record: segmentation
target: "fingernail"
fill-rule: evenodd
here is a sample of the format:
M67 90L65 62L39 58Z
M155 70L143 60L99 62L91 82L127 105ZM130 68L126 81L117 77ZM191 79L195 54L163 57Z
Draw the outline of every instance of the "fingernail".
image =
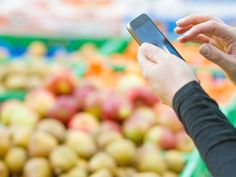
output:
M200 52L201 54L206 56L207 55L209 54L210 48L206 43L205 45L204 45L200 48Z
M141 46L141 48L146 48L151 46L151 44L145 42L145 44L144 42Z
M176 23L177 25L183 22L185 20L183 18L176 21Z
M184 37L181 37L177 38L178 43L179 42L182 42L183 38Z
M150 44L145 42L145 44L144 42L141 46L141 48L145 48L149 46Z

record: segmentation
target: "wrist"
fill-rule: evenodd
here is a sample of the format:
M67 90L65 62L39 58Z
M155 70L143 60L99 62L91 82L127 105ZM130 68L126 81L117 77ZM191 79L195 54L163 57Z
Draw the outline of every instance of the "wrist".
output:
M190 93L191 92L193 88L200 88L202 89L198 81L194 80L191 81L182 86L175 94L172 100L172 105L171 105L174 109L178 107L179 103L186 99L188 97L188 93Z
M179 83L177 87L176 86L174 92L173 90L171 97L170 95L170 99L168 105L173 108L174 102L176 95L182 92L182 90L189 85L194 84L192 83L197 84L199 84L197 80L194 79L194 80L183 81Z

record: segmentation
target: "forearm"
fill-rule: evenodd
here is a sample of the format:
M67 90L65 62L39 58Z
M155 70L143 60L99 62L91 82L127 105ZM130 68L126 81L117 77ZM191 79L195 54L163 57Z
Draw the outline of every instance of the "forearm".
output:
M196 82L192 82L181 88L175 96L173 103L174 108L185 128L188 133L194 141L200 153L214 177L232 177L236 175L236 132L235 128L231 125L227 119L220 110L218 106L203 90L200 85Z

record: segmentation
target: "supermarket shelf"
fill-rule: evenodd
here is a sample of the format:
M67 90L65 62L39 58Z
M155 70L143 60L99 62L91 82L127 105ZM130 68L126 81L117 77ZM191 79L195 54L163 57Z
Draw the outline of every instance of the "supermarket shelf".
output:
M56 50L61 49L65 49L69 52L72 52L77 50L83 45L87 43L91 43L97 45L95 46L101 49L100 51L102 55L103 54L122 53L126 48L130 39L126 38L80 38L58 37L36 36L18 35L0 35L0 46L5 47L8 49L13 56L18 56L23 54L26 52L26 48L34 41L40 41L44 43L48 48L48 54L49 56L53 55Z

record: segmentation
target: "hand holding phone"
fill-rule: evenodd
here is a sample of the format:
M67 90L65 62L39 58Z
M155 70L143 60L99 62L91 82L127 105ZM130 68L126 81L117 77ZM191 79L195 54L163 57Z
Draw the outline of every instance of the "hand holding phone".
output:
M130 33L132 36L139 44L140 45L143 43L150 43L170 53L171 53L184 60L183 58L177 51L164 35L158 28L152 20L145 14L142 14L140 15L130 22L128 23L127 28Z
M132 36L133 36L140 45L144 43L152 43L141 46L137 58L142 71L144 72L144 76L147 80L155 93L160 99L161 101L170 106L173 106L173 99L178 90L188 83L192 81L197 80L195 75L192 69L183 59L171 44L146 14L142 14L130 22L127 27ZM169 54L162 50L159 49L161 48L172 54ZM152 44L156 46L150 45Z

